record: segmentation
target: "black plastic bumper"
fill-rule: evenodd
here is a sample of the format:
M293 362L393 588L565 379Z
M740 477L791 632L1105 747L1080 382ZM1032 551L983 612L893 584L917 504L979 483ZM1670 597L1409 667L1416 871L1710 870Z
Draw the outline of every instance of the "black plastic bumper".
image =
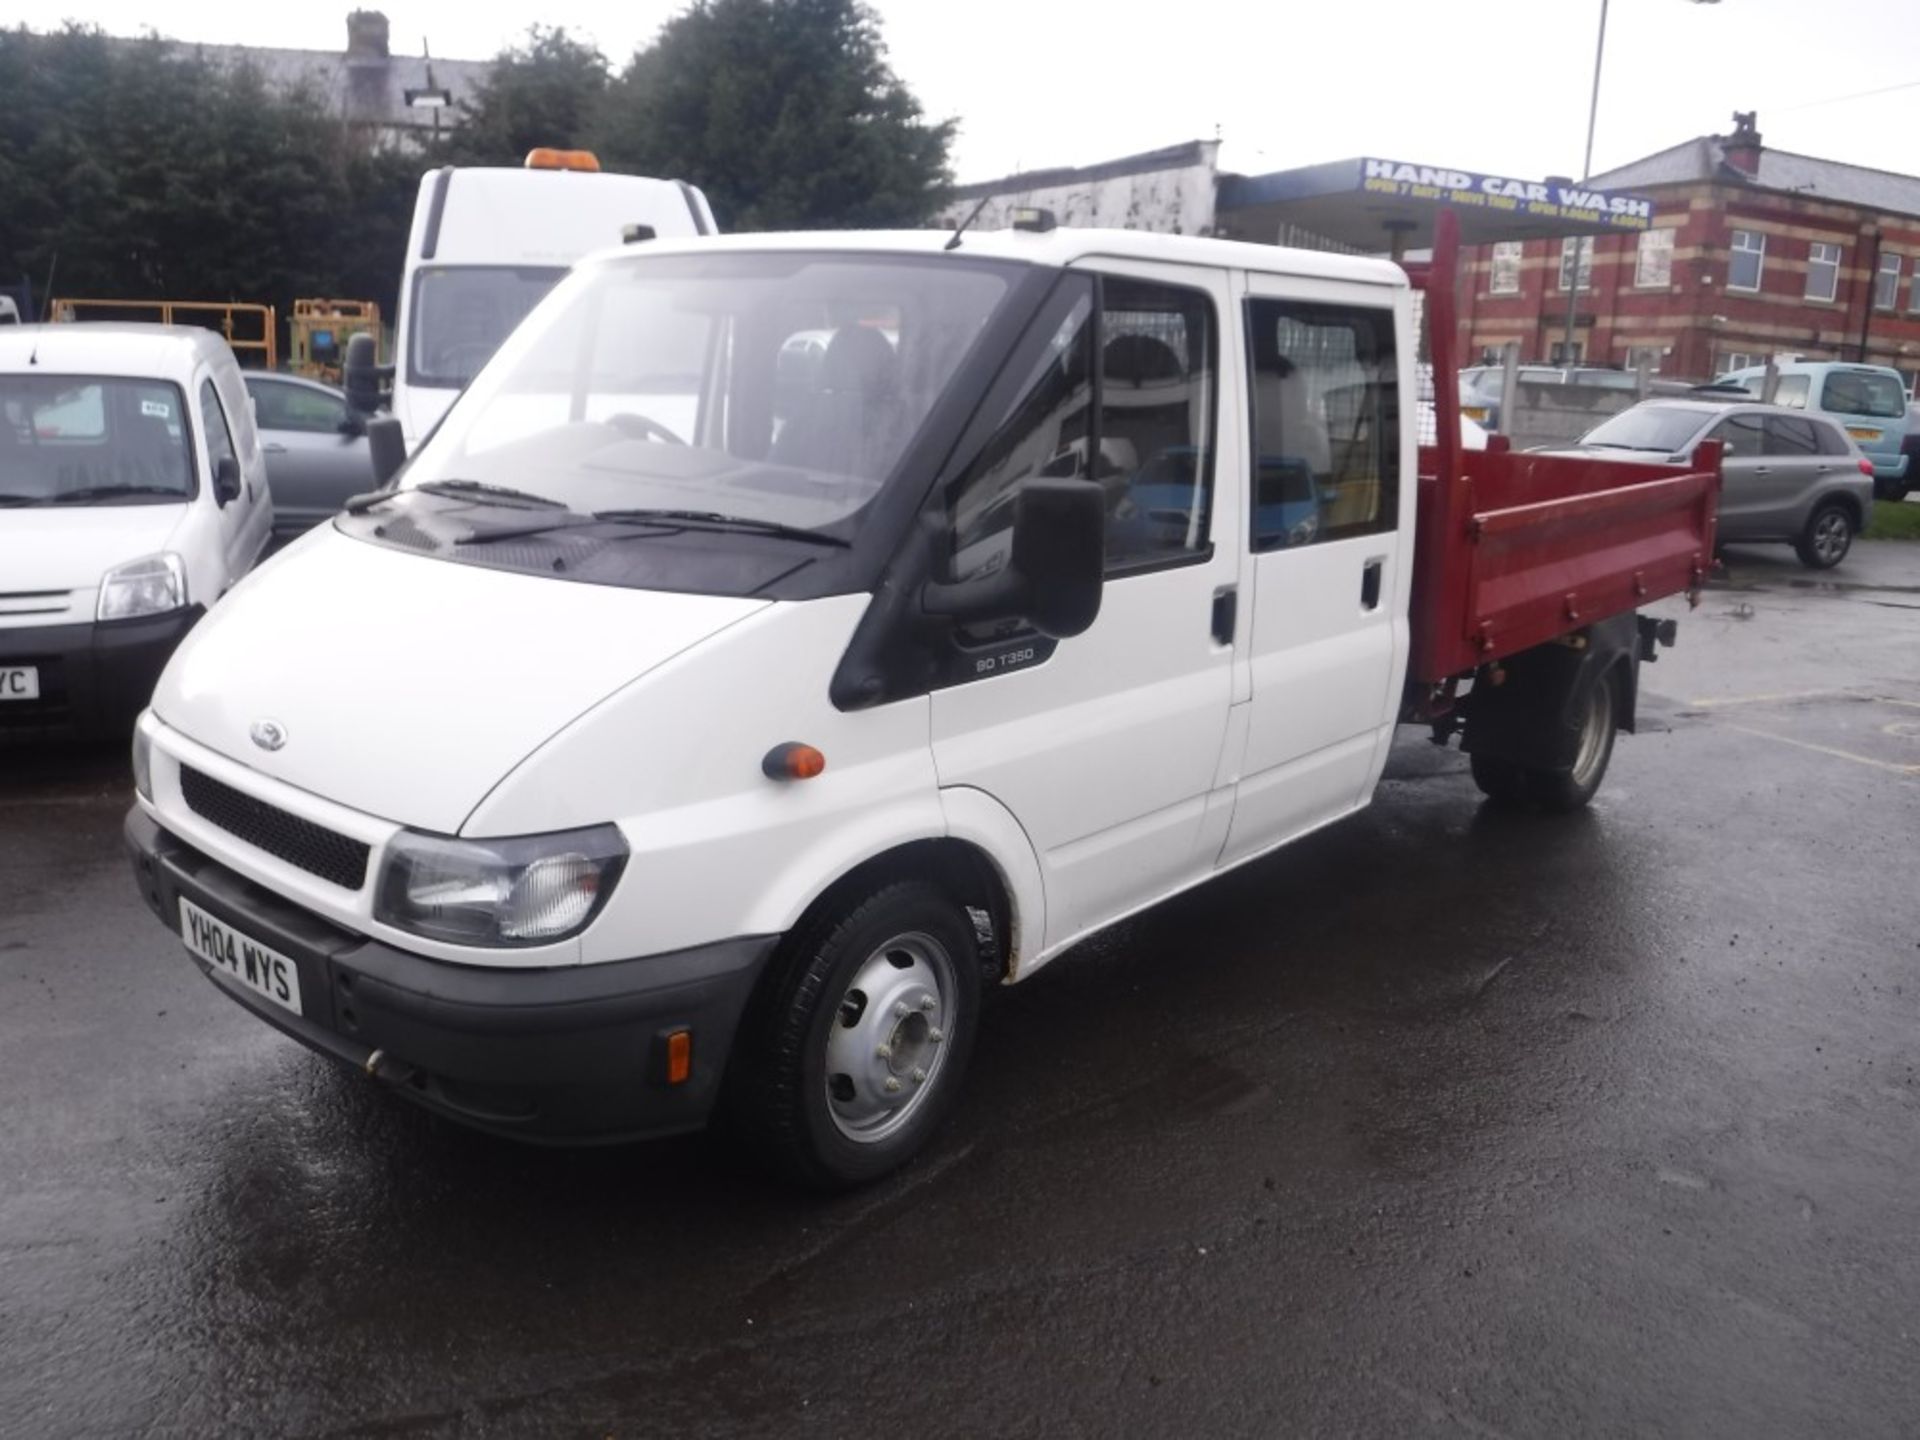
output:
M238 932L292 959L298 972L302 1012L298 1016L261 997L183 946L183 952L235 1001L307 1046L387 1082L403 1096L463 1123L505 1136L547 1143L593 1143L663 1135L701 1127L713 1106L740 1015L778 937L752 937L630 961L541 969L460 966L414 955L345 931L247 881L172 836L136 807L125 820L124 835L142 895L164 924L179 933L181 895ZM692 1031L692 1074L680 1085L667 1082L666 1036L681 1029Z
M37 700L0 702L0 734L39 734L81 739L124 738L147 702L172 652L205 611L198 605L166 615L142 619L0 630L0 665L33 665L39 670L40 694Z

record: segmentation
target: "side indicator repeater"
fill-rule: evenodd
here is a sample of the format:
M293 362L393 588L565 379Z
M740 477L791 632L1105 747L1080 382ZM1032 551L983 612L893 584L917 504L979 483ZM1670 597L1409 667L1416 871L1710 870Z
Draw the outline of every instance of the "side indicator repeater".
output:
M762 771L768 778L781 781L811 779L822 773L826 765L825 756L815 747L799 742L785 742L770 749L762 760Z

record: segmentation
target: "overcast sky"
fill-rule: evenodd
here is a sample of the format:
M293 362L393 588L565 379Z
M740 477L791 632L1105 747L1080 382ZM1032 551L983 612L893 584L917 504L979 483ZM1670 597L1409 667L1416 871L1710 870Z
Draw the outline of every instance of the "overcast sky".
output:
M1181 0L1177 5L1065 4L1055 0L876 0L894 67L934 117L961 120L955 166L962 181L1053 165L1082 164L1219 133L1225 167L1252 173L1362 154L1533 178L1580 172L1600 0ZM1731 111L1755 109L1768 146L1907 173L1920 173L1920 0L1612 0L1594 160L1595 173L1693 136L1729 130ZM542 0L538 8L455 0L387 0L394 50L483 59L522 36L530 14L593 38L618 65L685 4L680 0ZM143 0L12 0L11 19L44 29L70 18L137 35L163 14L162 32L182 39L341 50L350 0L337 4L199 4L168 13Z

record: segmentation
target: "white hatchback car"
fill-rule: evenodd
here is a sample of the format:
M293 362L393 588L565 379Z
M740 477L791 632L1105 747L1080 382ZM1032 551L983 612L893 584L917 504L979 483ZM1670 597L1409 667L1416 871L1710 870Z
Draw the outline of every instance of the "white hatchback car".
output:
M263 455L240 369L224 339L210 330L138 325L68 324L0 329L0 733L31 731L91 737L126 732L177 643L211 603L248 572L268 542L273 518Z

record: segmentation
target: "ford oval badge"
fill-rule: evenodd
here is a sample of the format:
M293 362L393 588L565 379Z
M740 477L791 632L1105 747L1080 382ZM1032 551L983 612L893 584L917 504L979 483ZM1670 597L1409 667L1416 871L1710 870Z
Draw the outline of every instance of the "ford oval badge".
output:
M278 751L286 744L287 733L284 727L277 721L270 719L261 719L253 722L250 731L251 738L256 745L267 751Z

